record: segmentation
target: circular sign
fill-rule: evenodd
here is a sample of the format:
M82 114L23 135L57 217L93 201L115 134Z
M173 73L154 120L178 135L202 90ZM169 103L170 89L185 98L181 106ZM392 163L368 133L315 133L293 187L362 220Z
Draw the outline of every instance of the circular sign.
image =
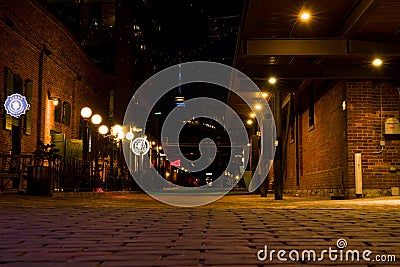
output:
M18 118L26 112L30 107L26 99L26 97L16 93L9 96L7 98L4 104L7 114L12 116Z
M142 155L147 154L150 148L150 145L148 141L144 138L139 137L132 141L131 145L131 149L134 154L140 156L138 155Z

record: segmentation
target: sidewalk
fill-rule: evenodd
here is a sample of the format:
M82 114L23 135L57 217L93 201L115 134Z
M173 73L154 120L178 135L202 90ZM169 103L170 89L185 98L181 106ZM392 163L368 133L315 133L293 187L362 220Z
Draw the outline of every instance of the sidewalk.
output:
M363 266L386 266L377 262L375 256L385 256L396 255L396 262L387 262L384 264L394 266L400 264L400 197L389 197L376 199L330 200L303 198L285 196L284 201L275 201L272 196L263 199L257 195L228 195L214 203L199 208L178 208L159 203L143 193L126 193L110 194L100 197L37 197L21 195L0 195L0 264L7 266L220 266L278 266L311 264L315 266L338 266L342 265ZM335 250L339 239L347 241L347 247L343 250L371 250L370 261L350 261L330 260L326 254L321 262L312 258L291 260L288 253L292 250L314 250L318 253L330 247ZM277 250L271 259L260 260L256 255L263 256L265 245L270 250ZM277 253L280 249L287 251L285 262L278 260Z

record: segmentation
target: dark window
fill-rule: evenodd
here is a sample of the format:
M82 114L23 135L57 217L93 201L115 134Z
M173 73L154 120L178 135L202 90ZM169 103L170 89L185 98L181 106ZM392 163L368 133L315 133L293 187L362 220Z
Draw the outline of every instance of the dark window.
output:
M63 105L63 117L62 121L65 125L70 126L71 109L71 105L68 102L64 102Z
M14 79L14 75L13 73L9 68L5 67L5 84L4 89L5 87L4 101L9 95L13 94L14 91L14 87L13 83ZM11 131L12 129L12 125L13 119L11 115L9 115L5 112L3 112L4 116L4 128Z
M54 114L54 118L55 122L57 122L61 123L62 119L62 108L61 101L58 97L58 102L56 106L55 104Z

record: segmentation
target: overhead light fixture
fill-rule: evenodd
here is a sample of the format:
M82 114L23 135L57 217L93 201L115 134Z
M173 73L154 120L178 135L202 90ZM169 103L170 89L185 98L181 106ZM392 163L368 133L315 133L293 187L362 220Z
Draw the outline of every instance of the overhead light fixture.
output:
M278 80L274 77L270 77L268 80L269 83L271 84L275 84L277 81Z
M262 108L263 107L259 104L256 104L255 107L256 110L261 110Z
M268 93L267 92L263 92L262 95L262 97L267 98L268 97Z
M248 125L252 125L253 123L254 122L250 119L246 121L248 122L247 123Z
M379 58L375 58L372 62L373 65L377 67L381 66L383 63L383 61Z
M251 118L255 118L256 116L256 114L255 113L251 113L250 116Z
M300 15L300 19L303 21L307 21L310 20L311 16L310 12L305 10L303 11L302 11Z

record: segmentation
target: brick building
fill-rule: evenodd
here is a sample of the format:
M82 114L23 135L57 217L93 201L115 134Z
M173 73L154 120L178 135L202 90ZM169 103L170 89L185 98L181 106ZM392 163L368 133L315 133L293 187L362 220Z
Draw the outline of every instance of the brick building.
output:
M286 191L300 193L324 195L336 195L344 193L350 196L355 195L355 153L361 153L362 167L362 180L363 194L367 195L376 194L388 194L390 188L400 186L400 173L395 171L400 168L400 140L398 135L385 134L385 121L389 118L400 118L399 112L400 100L398 88L389 82L381 81L360 80L350 81L341 80L325 88L319 88L312 103L313 115L310 114L310 103L305 104L300 101L308 97L303 94L309 94L309 87L306 92L302 92L294 97L295 114L288 131L294 131L294 136L289 137L285 151L286 161L284 176L284 187ZM381 147L381 141L385 142L384 147Z
M306 1L296 3L286 0L278 2L271 0L247 0L245 4L244 12L234 66L246 74L263 90L271 93L274 112L281 111L283 115L278 127L282 130L277 149L282 149L282 175L274 169L273 175L275 180L280 179L283 185L279 190L299 194L354 197L358 195L388 195L397 191L400 184L400 133L397 129L400 116L400 91L399 82L400 43L398 37L400 25L400 8L396 1L388 0L378 1L346 0ZM251 107L237 109L244 120L248 120ZM276 77L278 81L274 86L268 83L268 77ZM359 156L361 156L360 164L355 163ZM372 64L374 60L382 65ZM277 97L279 91L283 98Z
M4 86L0 93L0 97L3 101L13 93L19 93L25 95L31 107L26 114L17 119L7 115L3 104L1 108L0 153L30 154L36 147L37 141L41 140L45 143L51 142L52 134L64 134L65 139L80 139L81 125L80 109L86 106L90 107L94 113L99 113L105 118L107 114L109 87L109 82L106 78L93 64L65 27L40 5L34 1L24 0L13 1L9 0L0 0L0 66L0 80L4 81Z

